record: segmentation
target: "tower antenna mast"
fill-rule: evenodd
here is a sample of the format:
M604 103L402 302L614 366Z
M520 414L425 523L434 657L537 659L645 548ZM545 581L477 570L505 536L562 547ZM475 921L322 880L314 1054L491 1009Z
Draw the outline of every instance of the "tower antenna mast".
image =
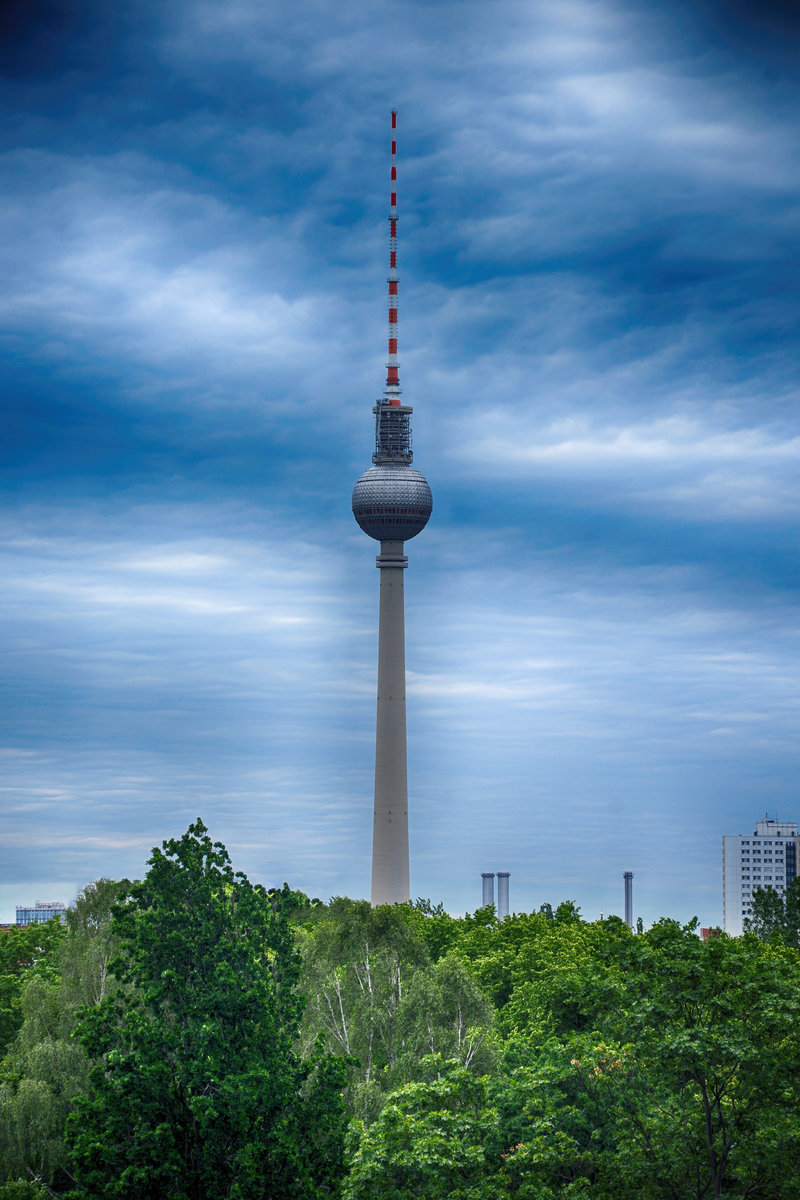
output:
M389 322L387 375L384 393L372 410L375 416L375 447L372 466L357 481L352 494L353 515L363 531L381 544L376 564L380 571L378 674L371 905L407 903L410 899L409 862L405 676L404 601L403 575L408 563L403 544L423 530L432 512L432 493L424 476L412 466L410 418L413 410L400 400L397 327L398 323L396 149L397 111L391 111L390 261L388 283Z
M388 283L388 352L386 390L385 394L389 405L400 406L398 347L398 288L397 265L397 144L396 138L397 124L397 110L391 110L391 155L389 224L390 228L390 259Z

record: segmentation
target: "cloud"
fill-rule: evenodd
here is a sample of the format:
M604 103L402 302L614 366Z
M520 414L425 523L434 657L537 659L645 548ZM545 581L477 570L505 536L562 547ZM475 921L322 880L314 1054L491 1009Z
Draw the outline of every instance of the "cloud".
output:
M46 330L45 356L80 363L88 354L121 357L154 369L215 373L219 382L258 370L282 373L299 368L320 322L324 296L292 295L294 281L287 274L285 232L261 227L256 244L244 245L252 230L227 206L205 195L189 177L171 185L153 162L138 155L114 155L97 159L89 165L52 153L11 152L2 165L7 177L23 175L29 185L6 203L5 219L13 236L6 249L10 285L2 307L6 325L20 332ZM36 244L36 260L19 249ZM254 259L264 268L259 279L254 270Z
M53 26L17 25L5 93L14 113L1 148L6 451L2 613L5 830L4 904L103 874L141 874L148 849L201 815L250 873L320 894L364 894L368 875L377 609L374 551L349 519L349 488L371 456L372 406L384 373L388 108L400 108L400 377L414 412L416 461L434 486L434 519L408 550L407 643L414 888L460 910L478 903L478 870L510 868L516 907L571 897L592 913L621 903L621 870L634 868L643 912L719 920L718 839L767 804L793 810L797 769L797 325L797 88L790 74L764 80L768 43L711 37L711 10L611 3L385 4L191 3L170 7L53 6Z
M461 444L453 449L460 461L471 461L472 469L491 477L516 475L577 481L584 493L589 489L595 503L615 503L620 495L634 495L638 502L664 509L691 521L728 519L739 520L791 519L800 507L796 465L800 452L800 438L772 429L722 429L691 417L674 415L635 424L598 427L585 417L573 416L531 428L506 413L493 411L464 424Z

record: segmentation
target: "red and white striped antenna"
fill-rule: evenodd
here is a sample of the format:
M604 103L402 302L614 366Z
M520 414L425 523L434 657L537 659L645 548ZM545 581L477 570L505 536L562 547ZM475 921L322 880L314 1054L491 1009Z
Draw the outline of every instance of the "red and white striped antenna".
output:
M397 174L396 159L396 144L397 110L391 110L391 182L389 219L390 227L390 263L388 281L388 354L386 388L385 396L389 404L395 406L401 406L399 382L398 343L398 290L397 267L397 212L396 187Z

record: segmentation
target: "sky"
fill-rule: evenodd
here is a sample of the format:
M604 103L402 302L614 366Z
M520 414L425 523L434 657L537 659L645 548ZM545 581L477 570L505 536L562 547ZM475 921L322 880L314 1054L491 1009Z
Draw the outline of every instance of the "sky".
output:
M142 877L151 849L200 817L249 878L325 898L369 894L377 639L377 551L350 514L351 486L371 462L374 404L385 378L389 110L397 108L401 383L413 415L415 463L432 485L435 514L407 549L406 614L412 893L460 913L480 906L480 872L509 870L512 910L572 899L588 920L623 909L623 871L634 871L634 915L721 923L721 835L748 832L763 815L800 820L799 332L800 16L789 2L602 0L337 0L136 0L7 0L0 17L2 450L0 546L0 921L36 899L69 901L95 877Z

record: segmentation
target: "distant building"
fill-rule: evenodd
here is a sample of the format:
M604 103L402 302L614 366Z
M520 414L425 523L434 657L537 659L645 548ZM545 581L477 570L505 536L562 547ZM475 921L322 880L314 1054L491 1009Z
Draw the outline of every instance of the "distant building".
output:
M723 836L723 920L725 933L739 937L744 931L744 920L751 915L753 890L760 887L772 887L780 894L796 876L800 846L797 823L780 821L765 818L757 823L752 836L730 835Z
M16 925L21 926L48 921L55 916L59 916L61 921L65 920L66 907L63 902L46 902L36 901L34 907L16 906Z

